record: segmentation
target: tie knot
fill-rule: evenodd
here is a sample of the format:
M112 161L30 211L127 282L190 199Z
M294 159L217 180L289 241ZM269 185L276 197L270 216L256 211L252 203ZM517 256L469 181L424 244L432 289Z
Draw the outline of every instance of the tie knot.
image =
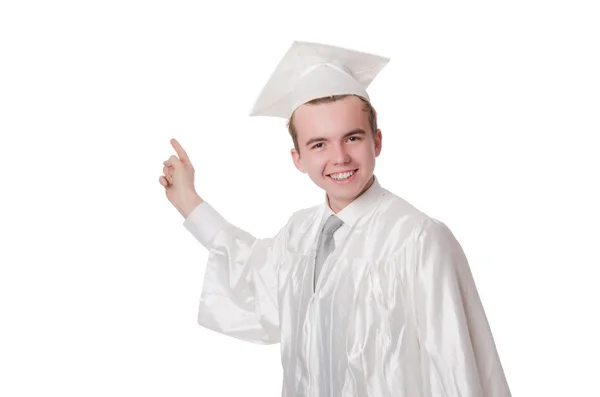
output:
M339 218L334 215L331 215L327 220L323 228L323 234L329 235L333 235L333 234L338 228L342 226L343 222Z

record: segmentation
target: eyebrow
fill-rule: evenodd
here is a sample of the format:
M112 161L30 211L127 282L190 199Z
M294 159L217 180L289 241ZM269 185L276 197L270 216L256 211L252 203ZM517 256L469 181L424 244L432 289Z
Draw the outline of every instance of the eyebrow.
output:
M363 129L357 128L343 135L342 139L343 139L356 134L365 135L366 133ZM312 144L319 142L327 141L329 139L322 137L316 137L310 139L306 142L305 146L309 146Z

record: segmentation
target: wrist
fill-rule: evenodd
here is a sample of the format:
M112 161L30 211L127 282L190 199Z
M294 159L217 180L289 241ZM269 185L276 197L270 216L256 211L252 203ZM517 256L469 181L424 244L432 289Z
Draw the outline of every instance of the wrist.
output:
M184 218L187 218L192 211L199 205L204 201L201 198L196 192L192 192L192 193L185 195L181 201L180 201L176 207L177 209Z

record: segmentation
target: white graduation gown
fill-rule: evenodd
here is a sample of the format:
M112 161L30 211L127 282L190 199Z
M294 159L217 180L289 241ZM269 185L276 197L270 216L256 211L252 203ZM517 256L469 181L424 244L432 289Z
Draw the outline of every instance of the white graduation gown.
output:
M463 250L448 227L443 223L426 215L399 197L381 187L376 178L373 186L338 214L344 221L343 237L325 263L315 289L313 283L314 262L319 228L331 211L326 203L295 212L274 238L259 239L229 223L206 202L199 205L184 221L184 225L209 251L198 317L200 326L246 341L264 344L280 343L284 376L282 396L287 397L422 397L507 397L511 395L487 319Z

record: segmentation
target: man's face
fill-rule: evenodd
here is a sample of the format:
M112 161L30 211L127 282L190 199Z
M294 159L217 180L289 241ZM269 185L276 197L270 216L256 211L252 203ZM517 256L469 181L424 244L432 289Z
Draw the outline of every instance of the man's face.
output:
M297 134L299 153L293 148L291 152L295 166L303 173L307 173L313 182L326 191L332 209L337 212L343 208L364 192L371 182L375 165L375 158L380 155L382 138L380 129L374 139L371 131L368 114L364 109L365 103L359 98L352 95L341 100L314 105L306 104L297 109L294 116L294 124Z

